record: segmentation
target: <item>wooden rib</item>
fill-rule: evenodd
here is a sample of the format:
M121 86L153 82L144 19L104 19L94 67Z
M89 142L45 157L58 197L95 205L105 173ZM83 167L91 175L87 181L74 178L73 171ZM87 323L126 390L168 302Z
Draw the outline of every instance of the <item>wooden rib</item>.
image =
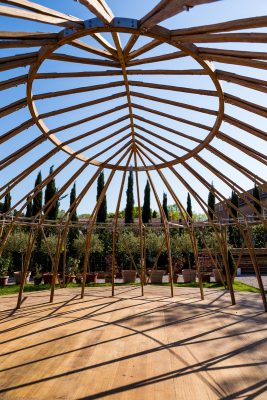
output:
M14 112L18 111L18 110L27 106L27 98L23 98L8 105L1 108L0 109L0 119Z
M59 38L57 33L37 32L27 32L7 31L0 31L0 39L9 40L36 40L51 39L55 39Z
M116 60L116 59L109 51L100 49L98 48L76 39L77 40L73 40L70 44L72 46L88 52L98 55L102 57L108 58L112 60Z
M219 0L161 0L153 9L140 20L140 28L147 30L169 18L185 10L187 6L191 6L190 7L213 2Z
M177 158L177 154L174 153L169 151L168 149L164 148L157 143L152 141L146 137L135 132L135 136L140 139L148 143L154 147L155 147L159 150L167 154L173 158L175 159ZM136 139L136 143L140 145L142 145L142 141L141 143L138 139Z
M83 28L83 21L80 22L72 21L68 19L55 17L43 14L32 12L22 10L17 8L2 6L0 6L0 15L5 16L7 16L13 18L24 19L36 22L60 26L72 28L81 29Z
M5 168L9 165L13 163L24 155L31 151L33 149L38 145L39 145L47 139L43 134L25 145L18 150L9 155L5 158L3 158L0 162L0 170L4 169Z
M266 140L267 138L267 133L259 129L237 119L229 115L225 114L224 115L224 121L239 128L240 129L245 131L251 134L264 140Z
M70 21L79 22L82 24L82 20L76 17L62 13L50 8L25 0L1 0L1 3L7 4L12 6L17 6L24 9L31 11L37 12L37 13L56 17L66 19Z
M33 64L37 59L38 53L36 52L31 52L33 53L28 53L7 57L1 58L0 61L0 71L3 71L16 68Z
M143 82L141 81L137 81L129 80L129 85L133 86L150 88L155 89L165 90L172 91L176 91L184 93L188 93L200 95L210 96L214 97L218 96L216 91L201 89L196 89L185 87L176 86L160 84Z
M251 112L262 116L266 118L267 116L267 108L251 102L245 100L235 96L228 93L224 93L224 98L226 103L231 104Z
M162 44L162 42L157 39L153 39L153 40L144 45L136 50L130 53L126 56L125 49L124 49L123 53L126 58L126 60L130 60L147 52L153 49Z
M173 141L167 138L149 130L136 124L135 123L135 128L139 129L146 133L147 133L152 136L180 149L186 151L191 151L188 148L178 144L177 142L173 142ZM144 136L139 134L135 131L136 136L142 139L146 139ZM173 158L177 158L177 154L176 156L172 153L167 153L169 154L173 156L175 157ZM150 144L155 145L155 143L151 141L150 140ZM163 148L160 149L166 152L168 151Z
M20 86L18 85L25 84L27 81L28 75L23 75L13 78L0 82L0 91L5 90L11 88L15 86Z
M206 53L200 53L200 55L203 59L211 61L215 61L221 63L237 65L245 66L253 68L261 69L266 70L267 68L267 63L263 61L260 61L247 58L237 57L226 56L222 55ZM267 39L266 42L267 44Z
M22 48L37 47L41 47L47 45L51 45L57 43L57 39L39 39L34 40L1 40L0 43L0 49L5 48Z
M186 57L189 55L182 51L178 51L176 52L169 53L162 55L149 57L147 58L137 59L132 61L128 61L127 63L127 67L131 67L133 66L151 63L155 63L175 59Z
M114 17L110 9L107 5L106 2L101 2L98 0L79 0L81 4L82 4L86 7L106 24L109 24Z
M34 123L33 119L30 119L17 126L6 133L0 136L0 144L1 144L17 135L18 134L23 131L34 125Z
M124 81L118 81L116 82L110 82L105 84L101 84L76 88L69 89L60 91L44 93L36 95L33 96L33 100L37 100L50 98L55 97L68 95L76 93L80 93L94 91L99 90L116 87L122 86L124 85Z
M119 64L109 60L94 59L90 58L74 56L70 55L57 53L53 53L47 58L50 59L60 61L77 63L82 64L90 65L107 66L115 68L120 68Z
M164 98L158 97L153 96L137 92L131 91L131 95L135 97L153 101L155 102L167 104L182 108L188 109L205 114L217 116L217 111L205 108L202 108L185 103L169 100Z
M126 129L121 129L119 130L111 133L111 134L104 137L96 141L89 145L85 146L84 146L77 151L76 153L80 152L78 153L84 152L102 143L111 138L113 138L120 133ZM105 148L105 152L119 144L120 144L125 140L131 137L131 133L128 133L121 138L120 138L115 142L114 142L109 146Z
M80 72L50 73L39 73L36 75L36 79L50 79L61 78L84 77L107 76L121 75L121 71L115 70L108 70L106 71L86 71ZM207 75L207 72L203 69L181 70L166 70L162 69L150 70L143 70L139 69L137 70L133 69L131 70L127 70L127 75L189 75L187 76L194 75Z
M139 37L139 35L137 34L132 34L130 37L123 50L123 53L124 55L126 59L127 57L134 45L137 41Z
M93 130L86 132L68 140L63 143L65 145L66 145L74 141L76 141L84 138L93 134L98 133L107 128L109 128L129 118L129 116L127 115L120 118L98 127ZM128 125L124 127L124 129L128 129L129 127L129 125Z
M208 132L211 128L209 126L191 121L189 120L174 116L166 113L143 106L138 105L140 104L133 103L133 107L141 110L144 111L165 117L169 119L175 120L175 121L187 124L188 125L194 126L204 130L208 130Z
M119 93L112 95L104 97L90 101L63 108L41 114L39 116L40 119L47 118L53 116L58 115L72 111L82 108L89 107L93 105L99 104L117 99L125 96L125 92L119 92Z
M202 142L201 140L185 134L172 128L168 127L165 126L155 122L156 121L149 120L136 114L134 114L134 119L137 119L148 124L164 130L168 132L174 133L174 134L189 140L193 141L197 143L201 143Z
M184 36L174 35L171 36L171 39L183 43L202 43L233 42L256 43L267 43L267 34L263 33L231 33L221 34L210 34L188 35Z
M85 122L89 122L90 121L101 117L121 110L127 108L128 106L127 104L123 104L125 105L118 106L109 110L99 113L83 119L81 119L72 123L67 124L59 127L52 130L50 130L50 134L53 134L61 131L81 124Z
M198 47L198 54L200 55L204 54L206 55L210 54L213 55L226 56L251 59L263 60L267 60L267 56L266 52L249 51L245 51L231 50L226 49L208 48Z
M220 70L216 70L216 74L218 78L219 79L242 86L267 93L267 81L255 78L253 78L225 71Z
M109 51L116 59L117 57L117 53L115 48L99 33L94 33L90 36L93 38L100 44L102 45L102 47Z
M261 153L250 147L227 135L219 131L217 137L233 146L239 150L241 150L244 154L248 155L262 163L266 165L267 163L267 157L265 154Z
M206 34L209 33L224 32L238 30L254 28L265 27L267 26L267 16L261 16L257 17L253 17L242 19L235 20L219 23L194 27L181 29L172 30L171 33L173 35L192 35L204 33Z

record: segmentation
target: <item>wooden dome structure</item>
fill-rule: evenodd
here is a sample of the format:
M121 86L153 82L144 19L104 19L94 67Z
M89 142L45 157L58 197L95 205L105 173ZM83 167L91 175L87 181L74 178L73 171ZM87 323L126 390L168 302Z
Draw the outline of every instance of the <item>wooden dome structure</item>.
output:
M1 217L8 229L2 232L1 253L9 236L28 204L54 177L64 173L65 179L52 201L28 223L32 228L24 269L26 275L32 247L37 234L46 223L46 213L82 174L87 174L87 180L76 200L59 223L58 250L66 237L72 215L105 168L109 173L106 183L87 224L86 253L84 268L85 275L89 257L91 236L100 205L115 176L120 176L120 185L114 196L117 205L113 222L113 265L118 218L127 172L134 171L138 206L140 238L144 235L141 214L140 176L145 176L150 184L163 221L169 260L170 274L172 283L172 268L169 232L171 225L167 220L160 201L157 182L161 183L171 195L181 214L186 215L186 209L173 183L189 192L198 206L207 216L208 224L217 236L225 265L233 304L235 300L227 264L223 224L218 222L215 214L212 218L205 199L207 191L213 190L215 197L228 211L232 222L238 226L251 256L260 287L265 310L267 304L250 232L249 218L228 199L225 190L234 190L255 216L258 223L266 224L266 220L254 205L260 202L245 187L256 185L266 192L266 132L259 128L267 112L262 100L267 91L267 79L262 77L267 68L266 52L250 49L266 42L267 16L261 16L176 29L168 29L168 19L202 7L219 7L221 2L214 0L162 0L140 20L115 16L105 0L79 0L84 7L84 20L27 0L3 0L0 7L0 15L14 20L21 19L45 26L43 32L31 31L20 32L16 30L0 32L0 47L10 54L0 59L0 70L7 77L0 82L3 99L6 93L25 93L1 108L1 118L6 119L10 129L0 135L2 149L1 170L7 178L2 180L0 199L17 187L24 187L25 195L18 199L7 213ZM59 156L53 172L45 178L37 188L27 191L25 181L45 163ZM194 223L188 214L182 226L189 231L195 254L198 254ZM22 109L26 109L27 119L22 121L17 116ZM54 261L54 277L57 273L58 254ZM18 303L20 307L23 288L22 284ZM18 213L10 218L10 212L15 209ZM26 73L21 74L21 67L26 67ZM220 183L212 186L213 179ZM250 101L258 96L259 101ZM240 94L234 94L237 87ZM53 301L53 284L51 296Z

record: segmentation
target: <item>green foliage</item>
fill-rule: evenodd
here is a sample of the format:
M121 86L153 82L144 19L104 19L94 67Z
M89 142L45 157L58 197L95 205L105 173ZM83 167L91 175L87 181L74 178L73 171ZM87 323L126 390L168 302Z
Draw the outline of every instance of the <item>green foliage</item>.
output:
M265 246L265 228L263 224L258 224L260 225L254 225L252 228L252 235L254 246L257 248L264 248Z
M237 225L229 225L228 232L228 244L234 248L240 248L242 245L242 240L240 231Z
M40 171L37 176L35 183L35 197L33 198L32 215L35 216L42 208L42 190L37 189L37 186L41 185L42 179L41 171ZM38 192L37 194L37 190L39 190Z
M192 206L191 197L189 193L188 192L187 199L187 210L186 210L189 217L192 218L193 216Z
M45 204L49 204L47 203L56 195L57 191L55 180L53 177L48 183L46 187L45 194ZM58 199L54 200L51 208L51 203L46 207L45 212L47 212L46 218L49 220L56 220L59 208L59 203ZM53 166L51 166L50 168L49 175L53 174ZM49 210L48 212L46 211Z
M178 257L182 255L186 255L192 252L192 245L190 237L191 236L187 233L183 233L182 235L176 234L172 237L171 238L171 247L172 255L176 257Z
M208 215L211 220L213 220L215 217L214 213L215 211L215 202L214 187L212 183L211 188L210 192L209 190L208 201Z
M0 277L8 276L8 271L11 265L12 261L11 257L9 256L7 257L0 257Z
M98 211L97 216L96 222L101 223L105 223L107 218L107 204L106 195L105 195L101 204ZM96 199L98 200L100 197L105 185L104 176L104 172L102 171L99 176L97 182L97 194Z
M154 210L152 214L152 218L157 218L158 216L158 214L156 210Z
M79 272L79 268L80 260L76 258L70 257L69 257L67 261L67 274L71 275L75 275Z
M45 241L43 240L41 244L41 252L45 254L46 253L48 253L48 247L49 247L50 252L53 256L56 255L58 243L58 236L53 234L52 234L48 236L47 239L48 246L46 245Z
M6 244L4 250L4 252L10 254L14 253L25 254L27 250L28 245L29 237L28 233L22 230L16 230L9 236Z
M134 205L133 183L133 173L134 172L130 171L128 177L128 184L126 194L126 199L125 218L125 223L133 223L134 219L133 211Z
M151 192L149 181L147 180L144 192L144 201L142 211L142 219L143 223L148 223L151 221L151 217L150 198L150 190Z
M91 254L98 253L102 253L104 249L104 246L102 242L97 234L93 234L91 238L90 252ZM79 236L78 238L74 240L74 247L78 255L83 255L85 254L85 250L86 240L84 236Z
M255 183L253 190L253 195L258 202L254 200L253 203L254 208L258 211L259 215L260 214L262 213L262 209L260 201L260 196L259 189L256 185ZM256 216L256 211L255 214Z
M164 212L167 219L168 221L169 219L169 214L167 202L167 195L164 191L163 195L163 199L162 206Z

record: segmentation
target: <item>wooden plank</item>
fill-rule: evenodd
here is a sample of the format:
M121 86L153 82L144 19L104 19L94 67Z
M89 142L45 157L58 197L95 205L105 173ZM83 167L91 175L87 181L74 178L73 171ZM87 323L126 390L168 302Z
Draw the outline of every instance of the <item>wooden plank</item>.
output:
M267 116L267 108L251 102L245 100L239 97L226 93L224 93L224 96L225 102L241 108L251 112L262 116L266 118Z
M16 101L8 105L1 108L0 109L0 119L27 106L27 98L23 98L21 99Z
M130 53L126 56L125 49L124 49L123 53L126 58L126 60L130 60L147 52L153 49L162 44L162 42L156 39L153 39L153 40L142 46L134 51Z
M81 23L82 25L82 20L76 17L62 13L50 8L42 6L42 5L25 0L2 0L1 3L7 4L13 6L19 7L28 10L36 12L42 14L65 19L72 21Z
M60 26L72 28L81 29L83 28L83 22L70 21L70 20L63 18L53 17L48 15L32 12L21 10L17 8L2 6L0 6L0 15L5 16L12 18L24 19L36 22Z
M240 129L245 131L264 140L266 140L267 138L267 133L251 125L241 121L238 119L226 114L224 114L224 121L239 128Z
M154 56L130 61L127 62L127 67L131 67L133 66L151 63L153 63L165 61L186 57L189 55L182 51L177 51L179 52L175 52L162 55L158 56Z
M213 55L226 56L236 57L240 58L244 58L262 60L267 60L267 56L266 52L250 51L242 51L234 50L222 49L202 47L198 47L198 54L202 55L202 53L206 55L209 54Z
M104 22L104 23L109 24L114 17L112 12L105 2L97 0L79 0L79 2L89 9L89 10Z
M190 104L175 101L166 99L165 98L157 97L137 92L131 91L131 95L136 97L145 99L150 100L156 102L162 103L175 106L175 107L179 107L192 110L198 112L207 114L217 116L218 112L210 109L194 106Z
M60 61L78 63L91 65L90 64L94 65L107 66L109 66L115 68L120 68L120 64L114 62L109 60L94 59L85 57L81 57L64 54L58 53L53 53L47 58L54 60Z
M76 39L77 40L73 40L70 44L71 45L82 50L98 55L102 57L109 58L112 60L116 60L116 59L109 51L100 49L98 48Z
M80 93L94 91L101 90L109 88L119 87L124 85L124 81L118 81L116 82L112 82L104 84L95 85L69 89L60 91L44 93L36 95L33 96L33 100L37 100L55 97L69 95L71 95L75 93Z
M36 75L36 79L50 79L63 78L84 77L107 76L114 76L121 75L121 71L115 70L107 70L105 71L92 71L70 72L60 73L56 72L48 73L39 73ZM203 69L181 70L174 70L158 69L148 70L136 69L127 70L127 75L178 75L176 76L183 75L194 75L198 76L207 75L207 72Z
M243 86L255 90L261 91L267 93L267 81L261 79L249 77L225 71L220 70L216 70L216 74L218 78L225 81Z
M83 108L85 107L89 107L93 105L100 104L106 102L111 101L115 99L120 98L125 96L125 92L121 92L112 95L93 100L77 104L71 106L58 109L57 109L53 111L47 112L39 115L39 118L47 118L53 116L58 115Z
M27 81L28 75L23 75L13 78L0 82L0 91L3 90L5 90L11 88L15 86L20 86L18 85L25 84Z
M227 43L228 42L261 43L267 43L267 33L251 33L241 33L209 34L189 35L183 36L175 35L171 36L171 40L179 41L183 43L217 43L223 42Z
M171 31L171 35L182 35L180 36L188 35L192 35L204 33L206 34L209 33L224 32L238 30L255 28L266 27L267 25L267 16L261 16L257 17L252 17L243 19L239 19L225 22L207 25L193 27L181 29L176 29Z
M266 70L267 68L267 63L263 61L260 61L246 58L236 57L227 56L215 54L205 53L200 53L200 55L203 59L211 61L215 61L221 63L239 65Z
M197 6L198 5L210 3L219 0L161 0L153 9L140 20L140 29L149 29L156 25L173 16L179 13L185 11L189 7Z
M13 56L0 58L0 71L3 71L20 67L30 65L36 61L38 53L36 52L30 52L32 53L27 53Z
M142 87L171 91L175 91L200 95L210 96L214 97L218 95L216 91L201 89L197 89L185 87L168 85L152 83L149 83L140 81L136 81L130 80L129 83L132 86Z
M0 142L1 144L17 135L30 127L34 125L34 123L33 119L30 119L26 121L17 126L6 133L0 136Z
M34 40L53 39L57 39L59 34L55 33L37 32L27 32L7 31L0 31L0 39L5 39L5 40L9 39L16 40Z
M55 39L42 39L36 40L38 39L34 40L1 40L0 43L0 48L22 48L39 47L47 45L51 45L57 43L57 40Z
M75 126L79 125L85 122L88 122L95 119L100 118L103 116L114 113L123 109L127 108L128 106L127 104L123 104L123 105L115 107L109 110L104 111L100 113L85 118L56 128L51 130L50 129L50 134L54 134L63 130L68 129Z

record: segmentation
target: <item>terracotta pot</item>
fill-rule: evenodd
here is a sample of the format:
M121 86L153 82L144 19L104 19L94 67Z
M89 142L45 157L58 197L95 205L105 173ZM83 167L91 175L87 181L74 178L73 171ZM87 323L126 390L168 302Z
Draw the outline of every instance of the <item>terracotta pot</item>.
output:
M135 270L122 270L122 273L123 283L128 283L135 282L136 280L136 276L137 274Z
M34 285L38 285L37 286L41 284L42 282L43 277L41 276L36 276L32 279L34 280Z
M86 283L97 283L97 279L98 275L97 273L88 273L90 274L86 274Z
M17 285L21 283L22 275L22 271L16 271L14 272L15 284L17 284ZM29 283L29 280L31 275L31 271L28 271L26 277L26 282L24 283Z
M195 282L196 280L196 271L192 269L183 269L182 272L183 277L184 281L184 283Z
M202 282L210 283L210 274L206 273L202 273L201 275L202 279Z
M162 283L163 276L165 272L165 270L153 270L152 272L151 270L150 277L150 282L153 283Z
M4 276L0 277L0 286L6 286L8 283L9 276Z
M44 282L44 284L50 284L51 286L52 282L53 274L51 273L45 273L42 275ZM59 284L58 276L57 275L55 282L55 284Z

